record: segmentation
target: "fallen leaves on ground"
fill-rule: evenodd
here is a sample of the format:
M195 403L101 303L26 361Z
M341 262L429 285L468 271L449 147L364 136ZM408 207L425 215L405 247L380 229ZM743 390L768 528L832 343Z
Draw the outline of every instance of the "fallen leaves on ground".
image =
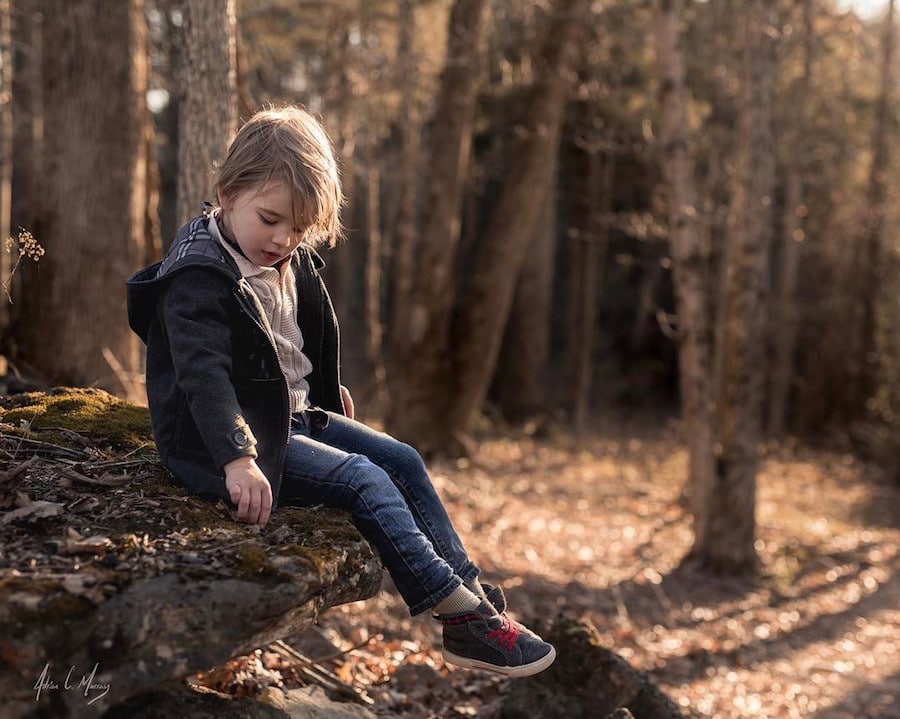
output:
M766 446L758 480L757 548L762 568L757 578L737 579L705 575L680 564L692 543L690 520L680 501L687 470L687 455L674 427L617 436L607 433L585 441L496 438L483 442L473 459L432 465L432 475L473 558L482 568L484 580L504 586L513 616L528 621L562 612L591 620L609 646L652 677L689 715L726 719L765 717L784 719L899 719L900 686L900 487L881 476L878 468L839 452L808 449L791 443ZM347 649L374 632L385 637L342 656L334 671L344 681L366 690L380 712L418 719L461 716L497 717L507 680L484 673L455 669L444 664L439 654L439 626L427 616L411 618L389 581L378 598L333 609L322 617L319 628L336 647Z

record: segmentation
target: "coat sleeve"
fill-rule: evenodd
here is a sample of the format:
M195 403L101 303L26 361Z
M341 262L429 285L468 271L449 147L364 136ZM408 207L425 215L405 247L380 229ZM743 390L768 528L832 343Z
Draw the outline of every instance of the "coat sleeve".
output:
M228 279L216 271L200 268L182 270L172 277L158 304L159 318L169 345L177 385L186 398L195 423L208 451L219 467L242 456L257 457L256 440L239 404L233 382L232 340L235 306L232 300L231 285Z

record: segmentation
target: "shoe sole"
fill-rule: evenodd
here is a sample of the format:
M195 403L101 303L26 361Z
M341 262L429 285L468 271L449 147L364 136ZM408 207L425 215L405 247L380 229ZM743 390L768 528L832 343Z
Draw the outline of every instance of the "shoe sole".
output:
M449 664L472 669L479 669L506 676L518 678L534 675L548 668L555 660L557 654L555 648L551 647L551 651L543 657L528 664L510 667L493 664L486 662L456 655L445 649L442 650L444 660Z

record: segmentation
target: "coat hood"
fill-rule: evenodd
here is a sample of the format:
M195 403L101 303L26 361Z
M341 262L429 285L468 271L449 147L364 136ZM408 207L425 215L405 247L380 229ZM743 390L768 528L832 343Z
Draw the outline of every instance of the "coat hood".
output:
M236 282L240 281L240 273L234 261L209 232L207 228L208 218L206 214L195 218L181 228L163 260L141 270L130 277L126 283L128 318L130 327L146 343L150 324L155 316L157 300L168 279L178 272L188 267L203 267L223 273Z
M146 343L150 324L155 316L158 296L168 280L176 273L188 267L201 267L223 273L237 283L241 278L240 271L230 255L208 230L209 214L208 210L181 228L163 260L138 271L127 280L127 302L129 326ZM295 251L291 261L295 264L303 260L309 262L316 273L326 265L323 259L312 249L301 246Z

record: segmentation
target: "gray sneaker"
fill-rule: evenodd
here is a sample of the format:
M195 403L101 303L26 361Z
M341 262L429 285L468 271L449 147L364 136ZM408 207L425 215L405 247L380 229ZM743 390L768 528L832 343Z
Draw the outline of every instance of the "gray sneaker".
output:
M447 663L469 668L481 669L512 677L525 677L541 672L552 664L556 657L556 649L533 633L524 631L505 616L498 613L489 601L482 601L478 608L472 611L439 616L443 626L443 657Z

